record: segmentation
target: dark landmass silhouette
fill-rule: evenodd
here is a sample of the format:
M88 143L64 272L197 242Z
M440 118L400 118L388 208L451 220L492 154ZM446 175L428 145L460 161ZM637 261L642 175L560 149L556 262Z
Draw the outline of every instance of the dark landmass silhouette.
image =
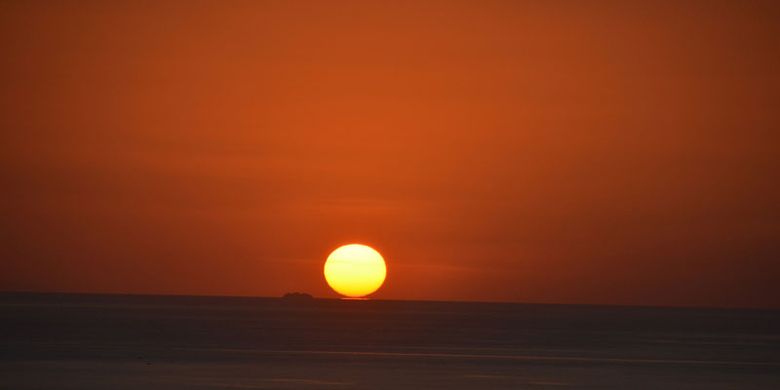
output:
M287 301L298 302L309 302L313 300L314 298L313 296L307 293L295 292L288 292L282 296L282 300L283 299Z

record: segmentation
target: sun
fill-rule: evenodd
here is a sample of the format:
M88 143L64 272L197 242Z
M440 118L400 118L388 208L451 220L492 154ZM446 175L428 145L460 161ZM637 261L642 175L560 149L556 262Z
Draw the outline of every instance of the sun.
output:
M386 267L384 259L379 252L368 246L359 244L350 244L339 247L328 256L324 266L324 276L329 286L338 293L347 297L354 298L364 297L378 290L382 285L386 277Z

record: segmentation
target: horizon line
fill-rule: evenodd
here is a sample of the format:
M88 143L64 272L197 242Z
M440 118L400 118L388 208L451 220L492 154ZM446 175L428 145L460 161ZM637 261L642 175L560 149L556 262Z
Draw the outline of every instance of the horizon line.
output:
M432 299L402 299L370 298L355 300L342 297L327 297L317 296L297 290L298 293L303 293L311 295L312 299L336 301L385 302L418 302L441 303L490 304L520 305L557 306L584 306L607 307L630 307L668 309L748 310L753 311L780 311L780 307L762 306L748 306L682 305L638 304L596 303L578 303L510 301L461 300L457 299L448 300ZM289 291L276 296L247 295L175 293L150 293L128 292L93 292L71 291L46 291L24 290L0 290L0 295L21 294L36 295L84 295L107 296L172 297L210 298L271 299L282 299L285 294L297 292L295 291Z

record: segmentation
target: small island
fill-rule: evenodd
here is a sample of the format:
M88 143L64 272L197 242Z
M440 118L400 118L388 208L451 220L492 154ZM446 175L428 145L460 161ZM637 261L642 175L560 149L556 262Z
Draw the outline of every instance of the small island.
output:
M283 295L282 299L286 301L297 302L309 302L313 300L313 296L307 293L295 292L290 292Z

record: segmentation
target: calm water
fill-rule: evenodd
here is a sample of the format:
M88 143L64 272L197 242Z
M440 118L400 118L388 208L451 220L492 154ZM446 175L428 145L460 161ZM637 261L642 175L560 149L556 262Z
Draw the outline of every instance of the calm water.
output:
M29 294L0 294L0 389L310 389L497 388L530 389L563 388L780 389L780 311L431 302L315 300L304 304L269 298L180 297Z

